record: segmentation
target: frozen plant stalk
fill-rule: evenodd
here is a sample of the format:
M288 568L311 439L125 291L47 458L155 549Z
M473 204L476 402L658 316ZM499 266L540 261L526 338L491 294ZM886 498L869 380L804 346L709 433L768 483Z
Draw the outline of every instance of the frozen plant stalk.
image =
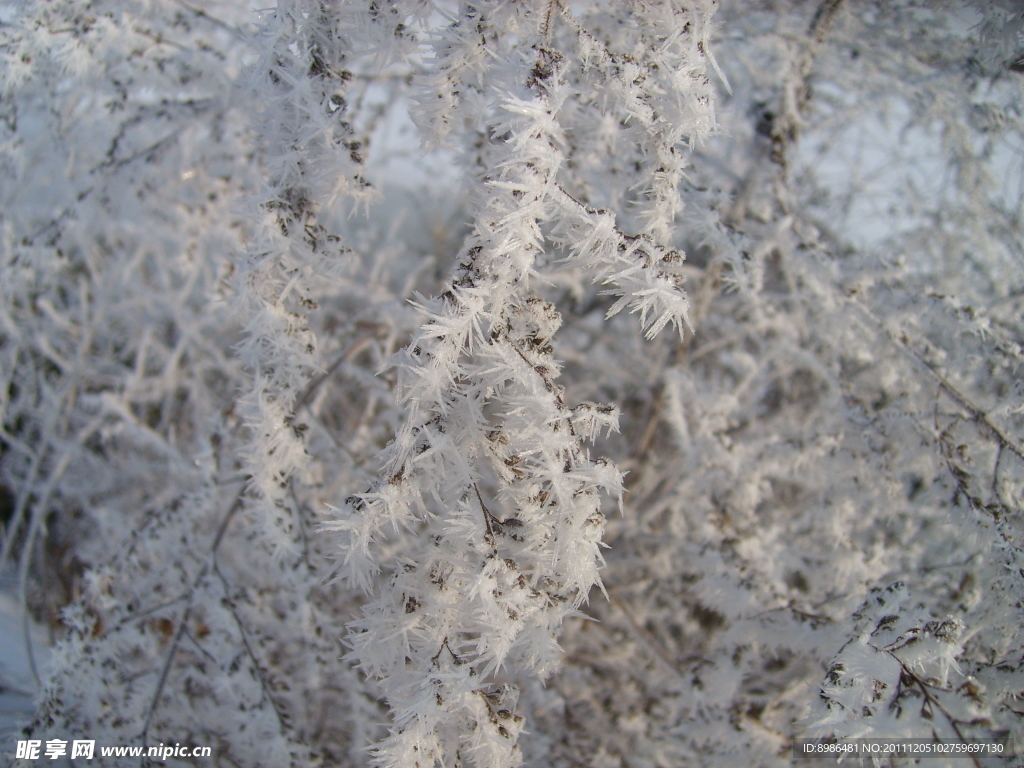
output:
M369 492L349 497L331 528L341 535L344 577L375 594L349 636L353 659L382 685L394 717L391 735L374 750L377 766L509 766L519 764L516 674L527 671L544 677L558 665L557 631L600 581L603 494L619 497L623 479L616 465L590 457L585 444L603 429L617 429L616 407L565 401L551 341L562 320L555 306L530 292L530 280L554 259L566 260L604 284L618 300L608 312L637 311L649 337L670 323L682 333L688 307L675 267L683 257L666 242L681 203L676 189L685 163L681 143L706 136L714 127L710 85L704 73L712 3L635 3L631 19L608 35L588 32L588 24L606 23L599 9L579 20L558 2L468 2L436 40L435 72L427 78L418 118L429 142L444 141L457 124L476 125L479 135L472 229L461 250L455 275L439 297L420 302L426 320L397 365L407 419L385 452L383 473ZM596 189L587 175L610 150L637 157L636 174L622 179L622 189ZM385 561L378 544L393 530L417 537L402 561ZM627 201L639 231L627 235L614 211L597 203L623 207ZM383 568L392 575L381 583L373 578Z

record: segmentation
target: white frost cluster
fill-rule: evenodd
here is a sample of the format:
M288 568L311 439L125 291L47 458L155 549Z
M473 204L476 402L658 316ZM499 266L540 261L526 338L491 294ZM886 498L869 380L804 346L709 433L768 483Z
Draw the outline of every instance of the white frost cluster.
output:
M419 117L431 143L450 138L456 113L481 136L490 169L474 189L473 227L459 253L456 274L439 297L418 302L426 321L397 362L399 397L408 415L383 457L384 473L368 492L352 495L329 528L340 536L344 577L354 585L371 589L382 566L391 575L351 628L351 658L380 682L395 716L391 734L375 751L379 766L455 764L460 758L482 767L515 765L520 760L516 739L522 728L514 682L527 672L545 677L559 665L557 634L565 618L574 614L600 579L603 496L622 497L622 473L606 459L592 459L584 442L619 427L615 406L567 403L552 345L562 319L554 306L531 291L556 259L589 275L619 298L607 314L630 308L651 337L670 323L682 332L688 305L675 267L684 257L665 243L679 205L676 191L688 142L704 139L714 126L700 36L706 32L711 6L688 9L674 3L636 4L637 24L624 39L599 47L574 15L557 3L492 3L473 4L439 34L435 46L440 69L425 84ZM570 169L588 164L586 137L576 133L609 114L639 124L620 138L672 165L637 181L644 231L628 235L618 227L615 210L590 206L587 184ZM390 563L381 552L390 532L411 531L419 542ZM501 50L509 38L494 37L497 51L482 59L476 50L496 29L516 31L516 50ZM460 103L453 94L474 90L477 103ZM666 20L686 32L666 35Z

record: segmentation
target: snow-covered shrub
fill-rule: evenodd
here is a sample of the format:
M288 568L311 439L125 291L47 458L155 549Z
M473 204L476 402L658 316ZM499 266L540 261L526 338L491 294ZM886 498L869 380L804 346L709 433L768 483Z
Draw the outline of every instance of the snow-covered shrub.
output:
M401 2L282 0L260 15L233 1L65 0L0 4L0 291L2 567L14 572L23 603L55 639L30 737L96 739L99 744L210 744L215 765L548 766L785 765L794 737L910 737L958 741L1022 733L1024 404L1021 9L1008 3L706 0Z

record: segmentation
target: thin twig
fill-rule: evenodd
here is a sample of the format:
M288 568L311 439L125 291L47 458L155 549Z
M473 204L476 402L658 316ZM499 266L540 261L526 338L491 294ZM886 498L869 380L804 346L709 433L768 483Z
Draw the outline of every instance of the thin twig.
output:
M631 629L643 645L647 647L662 664L681 681L689 687L689 681L687 675L679 668L669 654L654 637L639 624L623 602L609 594L608 602L624 615Z
M778 107L769 132L772 142L771 158L785 171L787 167L787 152L790 146L797 138L809 100L808 84L815 61L842 7L844 0L823 0L816 10L805 38L800 41L801 48L795 66L783 84Z
M903 674L904 674L917 685L926 701L933 709L938 709L943 715L951 727L960 743L964 744L968 743L958 726L961 721L954 718L946 709L928 690L929 685L908 668L898 656L892 651L886 651L899 665ZM977 756L972 756L972 761L977 768L981 768L981 764Z
M221 582L225 593L225 604L237 627L245 650L251 661L263 694L273 710L283 735L288 729L285 717L279 709L266 680L266 673L256 656L249 641L244 625L237 613L234 603L228 596L230 592L230 584L215 562L213 568L215 573Z
M252 40L250 36L244 34L235 26L227 23L203 10L195 7L183 0L174 0L175 3L201 18L232 33L239 39L251 45Z
M483 501L482 496L476 483L473 483L473 487L479 502L484 518L486 529L485 541L493 547L495 542L494 531L492 521L492 515Z
M179 645L192 612L192 601L196 591L210 570L211 564L216 565L216 553L231 522L237 512L241 508L244 490L239 491L232 505L222 520L212 541L210 554L211 562L206 564L193 582L187 598L188 602L177 631L169 647L165 661L144 722L140 737L141 742L145 744L149 726L157 708Z
M897 333L887 328L862 302L848 295L847 301L860 309L879 329L883 330L890 340L913 360L945 391L960 405L971 414L973 420L982 425L996 438L999 443L1024 461L1024 448L997 425L993 423L986 413L954 385L917 351L909 343L908 335L904 332Z
M349 362L372 342L374 337L368 336L357 342L342 354L318 377L312 380L296 401L293 407L293 413L297 413L301 408L305 406L320 386L340 367L342 363Z
M146 715L140 737L140 741L145 745L149 726L154 715L164 688L179 645L190 617L192 608L191 603L185 610L170 646L152 699ZM207 569L203 568L199 577L205 576Z
M299 501L295 489L294 476L289 478L289 490L294 508L294 512L302 543L303 549L303 559L311 569L309 544L302 514L302 506Z

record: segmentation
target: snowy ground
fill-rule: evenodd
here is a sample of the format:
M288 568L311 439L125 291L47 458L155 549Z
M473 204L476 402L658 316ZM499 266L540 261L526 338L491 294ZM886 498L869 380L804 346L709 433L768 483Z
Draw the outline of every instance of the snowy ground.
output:
M0 583L0 754L13 750L18 726L30 717L34 709L32 700L36 687L24 639L23 615L12 584L5 581ZM48 648L42 631L33 625L31 632L34 654L37 665L45 664L48 654Z

